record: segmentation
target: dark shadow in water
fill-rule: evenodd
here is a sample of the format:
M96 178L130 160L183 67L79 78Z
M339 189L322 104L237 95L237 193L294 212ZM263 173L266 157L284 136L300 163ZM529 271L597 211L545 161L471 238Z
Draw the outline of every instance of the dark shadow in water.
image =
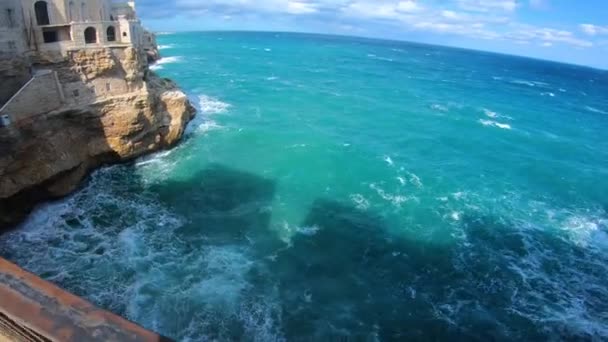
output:
M557 323L539 323L515 314L509 309L518 291L531 290L510 266L518 258L526 257L529 252L524 240L530 239L557 254L585 253L571 244L543 232L532 232L524 238L506 224L491 217L466 216L461 222L471 245L467 247L454 245L438 246L425 242L390 237L382 218L330 200L316 200L302 226L319 228L315 234L299 234L293 238L291 247L280 253L275 263L270 265L271 271L279 277L283 317L283 330L288 340L312 339L317 340L421 340L472 340L483 341L523 339L528 340L545 340L549 338L585 340L593 336L572 330ZM544 288L551 294L552 288ZM602 304L597 301L588 305Z
M237 243L247 239L250 234L255 234L268 229L271 217L271 205L274 197L276 185L274 180L270 180L253 174L232 169L216 164L212 164L184 182L170 182L152 186L149 190L158 195L160 200L170 207L173 211L182 215L188 219L187 224L176 232L182 237L189 237L193 241L204 235L206 244Z
M275 181L217 164L213 164L182 181L167 181L150 186L147 190L167 208L187 220L183 225L160 239L151 238L146 243L150 249L161 255L160 259L152 261L153 267L160 269L172 288L176 287L175 280L181 280L180 291L173 292L159 284L147 286L145 290L150 299L149 307L162 306L162 320L156 323L159 330L177 340L186 337L192 340L248 340L245 326L235 305L243 305L230 297L238 296L240 301L246 301L256 290L243 284L239 268L249 269L257 267L247 265L251 260L255 249L271 250L279 243L273 235L268 232L271 216L271 205L274 198L276 185ZM197 291L218 294L213 299L206 295L197 295ZM214 256L216 260L208 259L210 251L219 251ZM166 267L166 257L174 267ZM265 242L274 246L264 246ZM149 229L162 229L160 226ZM242 266L234 263L243 262ZM202 285L207 287L197 290Z

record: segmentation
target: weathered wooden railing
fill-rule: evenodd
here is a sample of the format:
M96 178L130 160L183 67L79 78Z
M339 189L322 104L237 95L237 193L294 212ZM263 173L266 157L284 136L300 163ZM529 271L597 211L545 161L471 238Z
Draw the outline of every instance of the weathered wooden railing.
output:
M25 341L29 342L48 341L68 342L75 341L171 341L166 338L145 329L114 314L97 308L88 302L53 285L5 260L0 257L0 341Z

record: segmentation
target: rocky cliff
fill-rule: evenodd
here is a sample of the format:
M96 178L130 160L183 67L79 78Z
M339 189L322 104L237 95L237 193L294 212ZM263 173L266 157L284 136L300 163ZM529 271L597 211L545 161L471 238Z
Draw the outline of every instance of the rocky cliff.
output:
M79 51L63 61L50 63L38 60L38 67L54 70L66 95L61 108L22 120L16 120L9 128L0 128L0 230L9 228L21 220L40 202L64 196L75 190L91 170L105 164L127 161L147 153L173 146L181 139L186 125L194 115L194 110L184 93L171 81L163 79L148 71L146 54L130 48L125 50L115 51L108 49ZM110 92L110 86L117 90Z

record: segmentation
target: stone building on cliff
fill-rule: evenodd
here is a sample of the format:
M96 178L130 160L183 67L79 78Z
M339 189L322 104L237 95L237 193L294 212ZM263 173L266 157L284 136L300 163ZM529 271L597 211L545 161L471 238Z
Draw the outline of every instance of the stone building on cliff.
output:
M194 114L194 110L184 93L171 81L159 77L149 70L149 62L159 57L154 35L144 30L136 14L134 2L116 3L112 0L0 0L0 230L17 222L38 202L63 196L75 189L91 170L104 164L128 160L156 150L172 146L182 137L186 124Z
M59 62L81 51L108 48L115 50L125 50L129 48L145 52L151 60L158 58L154 34L145 30L135 12L135 2L115 3L111 0L3 0L0 4L0 78L3 84L0 94L0 106L5 105L29 81L36 80L37 72L31 68L37 64L46 64L50 62ZM75 93L71 88L61 94L54 94L61 98L69 97ZM112 83L108 86L104 85L99 90L111 91ZM117 85L115 91L126 91L125 86Z

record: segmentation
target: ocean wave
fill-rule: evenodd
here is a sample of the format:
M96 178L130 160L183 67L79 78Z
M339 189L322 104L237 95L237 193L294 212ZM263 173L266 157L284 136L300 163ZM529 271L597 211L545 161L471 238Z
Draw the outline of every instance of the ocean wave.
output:
M484 108L483 111L485 115L491 118L496 118L500 115L498 113Z
M150 66L149 68L154 71L163 69L163 65L167 64L171 64L180 62L183 58L180 56L173 56L171 57L166 57L162 58Z
M386 57L378 56L374 54L367 54L367 57L373 59L377 60L390 62L394 62L394 59Z
M432 110L440 112L448 112L449 110L449 108L443 105L439 104L432 104L430 107Z
M414 184L416 187L421 188L423 187L423 184L421 180L416 174L409 172L407 172L407 174L409 178L410 183Z
M584 107L587 111L600 114L608 114L608 112L606 111L601 110L590 106L586 106Z
M511 130L512 129L511 125L490 120L486 120L480 119L479 121L482 125L487 126L491 126L507 130Z
M205 95L199 95L198 100L199 108L201 112L208 115L213 114L217 114L226 112L231 106L230 104L221 101L213 97Z
M551 92L543 92L539 94L542 96L556 97L555 96L555 94Z
M169 44L165 45L159 45L158 48L159 50L163 50L170 49L176 47L172 44Z
M370 205L369 201L362 195L360 194L351 194L350 197L351 201L355 203L356 207L360 210L365 210L369 209Z
M397 194L391 194L387 192L376 184L372 183L369 187L376 192L378 196L379 196L384 200L391 203L394 206L399 208L405 203L412 200L414 198Z
M204 122L199 125L198 124L197 131L200 133L206 133L211 131L220 130L224 129L225 127L218 124L215 121L211 120L205 120Z
M522 80L517 79L509 81L509 83L517 85L525 85L531 87L547 87L551 86L549 84L544 82L536 81Z

